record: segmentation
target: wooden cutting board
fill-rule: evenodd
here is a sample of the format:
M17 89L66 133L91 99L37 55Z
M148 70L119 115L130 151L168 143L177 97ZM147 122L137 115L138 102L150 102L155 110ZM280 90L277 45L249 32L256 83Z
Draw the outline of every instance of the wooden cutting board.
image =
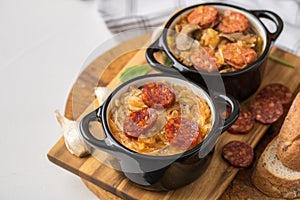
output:
M245 135L234 135L226 132L222 134L217 143L213 157L208 170L194 182L184 187L168 192L153 192L144 190L138 187L127 179L122 173L114 170L103 163L111 159L106 153L97 151L97 159L93 156L82 158L77 158L69 153L64 144L64 139L62 136L48 153L48 159L59 166L81 177L83 181L91 191L101 199L166 199L227 199L231 199L233 193L237 191L242 195L246 195L245 190L250 190L250 197L256 189L253 186L241 187L241 190L235 190L236 186L233 186L232 182L239 171L239 169L230 166L222 159L221 154L222 146L232 140L236 140L245 141L253 147L257 145L270 126L256 123L254 129L249 133ZM95 109L98 105L94 95L94 88L97 86L106 86L110 88L114 88L120 83L119 78L120 73L126 68L132 66L146 63L145 56L145 49L149 43L150 35L145 35L125 42L121 44L100 56L91 63L79 76L70 92L65 111L65 116L71 119L79 120L86 114ZM263 81L261 87L269 83L274 82L282 83L287 86L293 91L298 89L300 78L300 58L277 48L273 47L271 51L272 54L293 64L296 68L290 68L272 60L268 60L265 76ZM242 178L236 185L249 184L249 175L246 183L246 179ZM245 107L250 103L254 95L242 103ZM99 138L104 137L98 129Z

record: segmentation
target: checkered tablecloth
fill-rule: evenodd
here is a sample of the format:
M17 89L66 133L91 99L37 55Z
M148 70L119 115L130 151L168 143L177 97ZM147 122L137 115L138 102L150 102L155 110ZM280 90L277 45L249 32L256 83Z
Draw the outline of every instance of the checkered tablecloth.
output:
M198 3L213 2L221 2L228 3L244 7L250 9L263 9L275 12L284 20L284 27L283 31L275 43L275 45L289 52L296 54L300 56L300 0L221 0L217 1L203 0L98 0L98 9L108 28L113 33L117 33L132 29L148 27L158 27L177 9Z

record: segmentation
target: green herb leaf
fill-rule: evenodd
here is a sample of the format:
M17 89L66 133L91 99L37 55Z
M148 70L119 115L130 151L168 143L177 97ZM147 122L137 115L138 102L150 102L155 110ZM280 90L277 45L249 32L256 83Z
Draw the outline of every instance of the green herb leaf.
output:
M269 54L268 57L269 58L275 61L287 66L288 67L292 68L296 67L292 64L278 57L271 54Z
M169 67L172 66L172 63L170 59L165 55L164 56L164 65L169 66Z
M147 65L138 65L136 66L130 67L125 70L120 76L120 80L123 82L125 82L133 78L143 75L147 74L151 69L151 67Z

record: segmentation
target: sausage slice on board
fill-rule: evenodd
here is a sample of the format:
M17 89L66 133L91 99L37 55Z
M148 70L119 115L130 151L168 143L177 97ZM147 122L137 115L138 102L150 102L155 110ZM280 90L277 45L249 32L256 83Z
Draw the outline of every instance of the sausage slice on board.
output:
M253 162L254 154L253 148L249 145L243 142L239 141L231 141L224 146L222 150L222 155L225 160L230 164L235 167L240 168L245 168L249 167L252 163Z
M269 98L264 98L256 99L250 106L252 114L253 113L256 120L264 124L270 124L276 122L283 114L283 106L281 102L278 98L271 97Z
M238 118L235 122L227 131L234 134L246 134L252 130L254 126L255 122L254 115L249 111L245 109L241 109L240 112L240 114Z
M292 97L292 93L290 89L286 86L282 84L278 83L272 83L267 85L257 94L256 99L264 99L272 97L278 97L282 104L287 104L291 101Z

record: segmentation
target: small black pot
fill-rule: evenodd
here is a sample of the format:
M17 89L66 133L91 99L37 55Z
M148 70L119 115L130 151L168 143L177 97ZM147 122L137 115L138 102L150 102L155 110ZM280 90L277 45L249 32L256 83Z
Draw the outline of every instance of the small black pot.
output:
M149 190L171 190L187 184L198 178L206 169L211 157L211 153L220 134L233 124L238 117L239 113L239 105L237 101L230 97L220 94L216 94L210 97L207 92L197 85L177 76L160 74L153 74L139 77L131 80L121 85L112 92L103 105L83 118L80 123L80 130L83 137L86 142L96 149L104 151L114 156L119 162L116 168L121 171L132 181L142 187ZM138 87L145 85L148 82L159 81L163 80L190 88L196 94L206 100L211 110L213 120L211 130L203 141L195 147L180 154L165 156L156 156L141 154L133 151L120 144L113 136L110 130L108 122L108 114L115 99L118 99L121 94L127 91L130 85L134 85ZM104 140L99 140L92 135L89 129L89 123L93 121L98 121L102 123L103 129L106 136ZM221 109L224 110L224 104L230 105L232 111L229 117L224 121L220 116Z
M211 79L215 79L217 75L215 73L200 71L189 67L178 61L169 49L167 42L167 36L168 32L178 17L184 13L187 13L193 9L201 5L207 5L216 7L219 10L228 10L226 9L234 10L243 14L246 15L252 25L258 31L264 42L262 53L254 63L243 69L238 71L225 73L220 73L223 80L226 92L241 101L244 100L257 90L262 80L268 53L273 43L279 36L283 28L283 21L278 15L270 11L264 10L249 10L237 6L221 3L204 3L185 8L178 12L169 19L157 40L147 48L146 55L147 60L152 67L160 71L170 73L178 72L187 78L202 85L206 85L206 80ZM158 62L154 56L154 53L163 50L172 63L172 67L168 67ZM265 18L270 20L276 24L276 32L270 32L261 21L261 18Z

